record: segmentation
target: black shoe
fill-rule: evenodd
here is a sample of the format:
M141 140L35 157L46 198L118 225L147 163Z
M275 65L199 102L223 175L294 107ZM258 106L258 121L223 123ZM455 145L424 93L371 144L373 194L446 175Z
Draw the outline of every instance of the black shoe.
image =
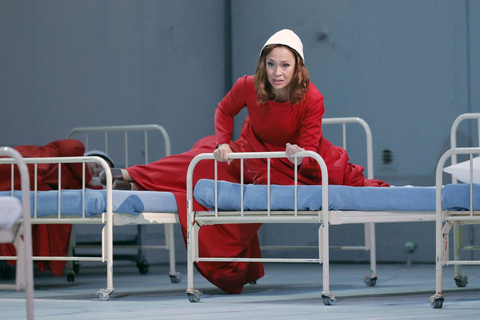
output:
M112 186L112 189L115 190L138 190L138 189L134 183L122 180L115 180Z
M111 168L112 180L113 181L119 180L123 180L123 175L121 169L117 168ZM106 176L105 171L102 171L99 175L99 179L101 184L104 185L106 185Z

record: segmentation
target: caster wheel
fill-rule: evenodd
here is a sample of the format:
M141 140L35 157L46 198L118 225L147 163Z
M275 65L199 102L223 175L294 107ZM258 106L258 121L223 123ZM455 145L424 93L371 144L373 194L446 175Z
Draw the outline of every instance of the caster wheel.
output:
M254 285L258 284L257 283L257 281L255 280L251 282L249 282L249 284Z
M98 296L101 301L108 301L110 299L110 295L108 294L98 293Z
M144 259L139 262L137 262L137 267L140 274L146 274L148 273L149 265L147 261L147 260Z
M322 300L323 298L324 305L334 305L336 301L336 296L334 295L330 296L324 295L322 295Z
M179 273L174 274L176 275L170 275L170 279L171 283L179 283L181 280L181 274Z
M69 273L71 274L67 274L67 281L70 282L74 282L75 280L75 274L73 273Z
M188 298L190 302L195 303L195 302L199 302L201 299L202 292L201 292L197 290L192 291L194 292L188 292L186 293Z
M457 287L466 287L468 283L468 277L466 276L456 276L458 277L454 277L455 282Z
M96 293L98 297L101 301L108 301L110 298L110 296L113 292L113 290L101 289Z
M438 298L434 298L432 299L431 304L432 308L442 308L444 300L444 298L440 297Z
M369 276L365 276L364 283L365 283L367 287L368 286L372 287L376 285L377 278L376 277L372 278Z

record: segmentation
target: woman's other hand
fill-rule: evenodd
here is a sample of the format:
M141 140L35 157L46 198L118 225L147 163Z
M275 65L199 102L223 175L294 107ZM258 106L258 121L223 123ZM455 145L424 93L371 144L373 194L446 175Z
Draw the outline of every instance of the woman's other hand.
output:
M299 145L287 143L286 146L286 153L288 160L294 164L295 164L295 159L293 156L297 153L303 151L305 151L305 149L298 146ZM298 157L297 160L297 164L298 166L302 163L303 157Z
M228 157L229 154L233 152L232 151L229 145L230 144L220 144L214 152L214 156L216 160L222 162L226 162L227 160L227 164L230 165L233 160Z

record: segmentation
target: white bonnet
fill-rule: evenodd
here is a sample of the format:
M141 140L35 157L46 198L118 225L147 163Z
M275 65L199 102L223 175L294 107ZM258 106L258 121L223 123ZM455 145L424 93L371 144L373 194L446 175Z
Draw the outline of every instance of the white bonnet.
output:
M284 29L277 32L269 38L262 48L261 53L265 47L265 46L273 44L278 44L285 45L296 51L301 57L303 61L305 61L303 51L303 45L300 38L291 30L287 29Z

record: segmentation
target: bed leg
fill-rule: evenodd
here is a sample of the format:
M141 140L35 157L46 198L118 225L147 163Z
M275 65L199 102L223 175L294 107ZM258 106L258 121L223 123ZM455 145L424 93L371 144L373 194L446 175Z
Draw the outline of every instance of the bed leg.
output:
M442 308L444 300L443 292L442 288L443 282L442 284L443 269L442 271L443 263L443 246L444 240L448 240L448 234L446 235L446 239L444 239L443 232L442 224L442 220L440 215L437 211L436 228L436 294L430 297L431 306L434 308Z
M370 274L364 277L364 283L368 286L375 286L377 280L376 253L375 230L375 223L365 223L365 245L370 252Z
M70 260L66 262L66 271L67 281L70 282L74 282L75 278L74 263L74 261ZM72 225L71 234L69 244L68 253L68 257L72 257L73 255L73 249L76 243L75 238L76 234L75 233L75 225Z
M329 287L329 228L328 217L323 216L323 221L324 221L320 227L319 236L321 237L321 241L319 240L322 247L322 257L320 258L323 263L323 290L321 296L325 305L331 305L335 304L336 300L336 295L330 292Z
M103 255L106 260L107 266L107 289L101 289L98 291L96 293L100 300L104 301L108 301L111 295L114 291L113 284L113 223L111 219L108 219L106 225L103 227L102 234L103 245L102 246Z
M460 261L460 251L464 246L464 226L456 225L455 225L453 235L454 233L454 260L456 261ZM462 276L461 273L461 266L459 265L455 265L454 280L455 282L457 287L465 287L468 283L468 277L466 276Z
M165 231L167 248L169 252L169 266L170 268L169 273L170 279L172 283L179 283L181 280L181 274L178 272L176 272L176 264L174 238L174 232L173 228L174 228L173 224L165 224Z
M199 302L201 298L202 292L194 289L194 262L198 255L198 244L197 246L198 239L199 227L196 223L192 223L189 221L187 233L187 283L188 289L186 290L186 294L190 302Z

